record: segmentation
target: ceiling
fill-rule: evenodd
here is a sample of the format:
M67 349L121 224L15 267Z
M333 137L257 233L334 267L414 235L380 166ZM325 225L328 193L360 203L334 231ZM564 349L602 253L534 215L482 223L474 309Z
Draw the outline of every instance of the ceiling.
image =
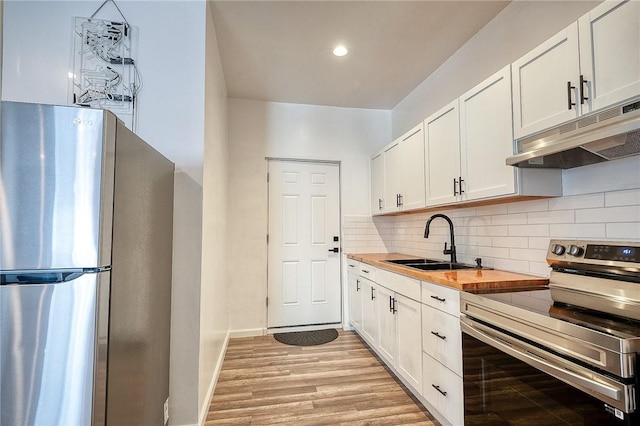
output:
M375 109L391 109L434 71L460 47L504 8L508 1L303 1L212 1L211 8L229 97L267 101ZM333 47L341 42L351 51L347 56L339 58L332 54Z

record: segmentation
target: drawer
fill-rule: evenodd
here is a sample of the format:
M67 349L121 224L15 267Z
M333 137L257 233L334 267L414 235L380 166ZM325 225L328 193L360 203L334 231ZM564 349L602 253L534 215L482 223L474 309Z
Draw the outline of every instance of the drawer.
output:
M420 281L406 276L381 269L376 271L376 282L392 291L419 302L420 300L421 290Z
M360 276L365 277L371 280L372 281L376 282L376 268L368 264L364 263L360 263L359 268L359 274Z
M421 299L424 304L458 317L460 316L460 303L459 290L423 281L421 282L422 292Z
M461 331L459 318L448 314L423 304L422 307L422 345L423 351L447 367L458 375L462 376L462 358Z
M348 273L352 273L359 274L360 268L360 262L353 259L348 258L347 261L347 271Z
M423 353L423 397L444 417L453 425L462 425L464 421L463 388L463 379L445 367L427 354Z

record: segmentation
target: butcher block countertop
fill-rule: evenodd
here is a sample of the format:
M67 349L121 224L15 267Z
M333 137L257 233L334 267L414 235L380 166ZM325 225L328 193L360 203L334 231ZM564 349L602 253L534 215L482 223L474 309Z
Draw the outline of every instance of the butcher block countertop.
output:
M494 289L539 286L547 285L549 280L545 278L504 271L489 269L439 270L441 271L424 271L384 261L386 260L411 259L420 257L395 253L355 253L347 254L349 258L383 269L417 279L447 286L461 290L471 290Z

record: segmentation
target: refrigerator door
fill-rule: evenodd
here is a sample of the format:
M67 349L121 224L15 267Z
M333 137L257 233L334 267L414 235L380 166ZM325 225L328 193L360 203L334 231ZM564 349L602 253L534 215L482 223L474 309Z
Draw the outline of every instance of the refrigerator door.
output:
M113 169L115 142L115 118L104 111L82 108L7 102L2 102L0 150L0 271L17 270L92 268L110 265L110 246L113 187Z
M101 287L109 286L110 272L84 274L70 281L52 284L34 284L0 285L0 426L71 425L90 425L93 421L94 398L104 398L106 394L104 363L99 354L104 351L95 341L102 339L106 345L106 336L100 336L100 326L96 327L101 315L97 308L109 301L100 300ZM96 405L104 407L104 402L96 401Z

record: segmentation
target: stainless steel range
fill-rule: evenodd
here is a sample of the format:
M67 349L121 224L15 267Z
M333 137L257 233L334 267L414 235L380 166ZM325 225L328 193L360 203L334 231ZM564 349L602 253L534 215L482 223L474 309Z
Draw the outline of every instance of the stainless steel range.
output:
M546 260L552 268L548 289L522 289L518 291L461 293L464 368L465 424L601 425L605 424L640 425L639 381L640 360L640 243L591 241L551 240Z

